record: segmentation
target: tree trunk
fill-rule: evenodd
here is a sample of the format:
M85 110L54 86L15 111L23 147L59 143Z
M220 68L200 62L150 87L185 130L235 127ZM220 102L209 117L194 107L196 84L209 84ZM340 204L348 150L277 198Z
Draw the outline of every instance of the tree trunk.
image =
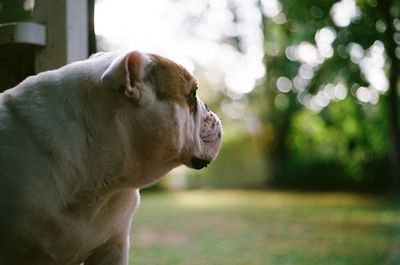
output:
M399 123L397 86L399 79L399 74L400 68L399 61L396 55L395 50L397 46L394 40L395 29L393 23L394 18L391 14L390 10L394 0L382 0L378 1L381 12L382 11L385 22L387 26L384 45L388 56L391 62L391 66L388 71L389 86L388 97L388 107L390 127L390 139L391 151L390 155L393 172L393 183L395 191L400 192L400 132Z
M97 52L97 44L95 32L94 23L94 18L95 0L88 0L88 24L89 22L88 29L88 34L89 32L88 41L88 49L89 55L90 55Z

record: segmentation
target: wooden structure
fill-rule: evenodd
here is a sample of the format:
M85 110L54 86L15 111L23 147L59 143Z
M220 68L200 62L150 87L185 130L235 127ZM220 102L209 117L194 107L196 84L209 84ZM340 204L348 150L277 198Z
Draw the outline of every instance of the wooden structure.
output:
M47 70L54 69L77 60L85 59L88 55L88 8L87 1L83 0L36 0L33 15L33 21L8 23L0 25L0 92L14 86L30 75L38 73Z

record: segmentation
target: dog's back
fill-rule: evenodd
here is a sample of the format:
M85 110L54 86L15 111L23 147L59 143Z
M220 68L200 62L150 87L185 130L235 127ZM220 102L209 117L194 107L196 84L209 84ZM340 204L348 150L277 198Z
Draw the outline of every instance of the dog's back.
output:
M47 222L48 227L39 228L36 226L41 218L46 219L46 213L40 209L48 206L50 202L55 200L54 191L50 180L52 171L49 167L49 158L52 146L44 141L46 139L40 132L43 128L41 124L46 122L46 112L44 106L45 102L37 101L38 94L42 91L33 91L29 84L36 82L36 77L32 77L17 87L0 94L0 226L0 258L1 264L25 264L29 262L35 264L35 257L41 253L40 246L28 238L34 238L40 233L39 229L52 229L51 225ZM26 257L33 259L27 262ZM47 260L40 257L41 262ZM40 86L35 87L40 90Z

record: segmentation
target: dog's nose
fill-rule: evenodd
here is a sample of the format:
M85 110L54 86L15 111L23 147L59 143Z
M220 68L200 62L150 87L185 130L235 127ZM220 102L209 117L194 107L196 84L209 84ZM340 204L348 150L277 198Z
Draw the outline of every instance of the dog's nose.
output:
M208 166L208 163L209 165L210 161L206 160L196 157L192 157L191 159L191 163L193 168L198 170Z

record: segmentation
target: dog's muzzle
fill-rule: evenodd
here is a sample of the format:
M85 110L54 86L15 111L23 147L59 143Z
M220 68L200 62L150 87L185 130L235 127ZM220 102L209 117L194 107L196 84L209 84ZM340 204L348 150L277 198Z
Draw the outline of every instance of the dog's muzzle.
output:
M222 135L222 128L221 123L219 119L216 114L209 110L208 106L199 99L198 102L199 115L198 117L198 124L199 128L195 132L199 134L194 136L198 141L197 150L194 150L188 164L192 168L198 170L208 166L216 157L219 151L221 145Z

